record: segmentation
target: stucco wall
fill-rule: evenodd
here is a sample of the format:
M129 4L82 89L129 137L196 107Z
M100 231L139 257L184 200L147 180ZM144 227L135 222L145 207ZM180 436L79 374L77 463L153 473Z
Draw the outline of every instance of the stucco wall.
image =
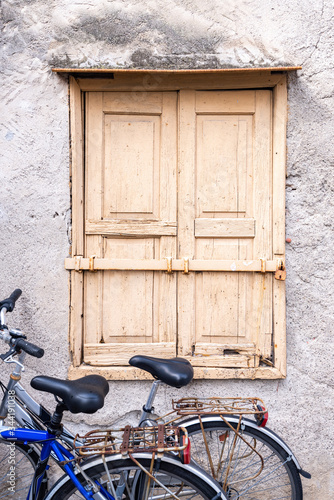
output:
M312 473L312 481L303 480L306 500L332 500L334 495L333 422L333 257L333 121L333 8L331 0L242 0L238 1L226 0L164 0L149 1L31 0L4 0L1 4L2 13L1 80L1 192L0 203L1 237L1 295L5 296L16 287L23 288L23 295L12 318L13 324L26 330L31 340L46 348L43 360L29 360L25 380L38 373L66 377L69 362L67 336L68 326L68 276L62 264L69 251L71 218L69 188L68 95L67 80L50 72L53 66L85 67L89 66L163 68L237 67L302 65L304 69L289 77L288 171L287 186L287 236L292 240L287 246L287 311L288 377L281 381L225 381L195 382L190 389L179 392L162 388L155 407L165 408L172 397L189 394L238 396L257 395L268 403L270 410L270 426L285 437L305 469ZM89 420L91 424L117 420L124 413L132 420L142 403L140 396L150 385L144 382L113 382L107 407ZM43 397L48 405L53 399Z

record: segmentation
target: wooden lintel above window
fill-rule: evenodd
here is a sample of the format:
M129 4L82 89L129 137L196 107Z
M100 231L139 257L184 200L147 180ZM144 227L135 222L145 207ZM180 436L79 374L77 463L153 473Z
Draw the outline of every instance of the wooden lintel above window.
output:
M167 91L176 91L185 89L208 90L218 90L262 88L275 88L287 73L301 69L301 66L283 66L281 67L269 67L202 69L140 69L84 68L53 68L52 71L59 74L68 75L75 79L81 91L85 92L94 91L134 91L138 92Z
M52 71L58 73L66 73L77 74L79 73L96 75L106 73L108 74L113 73L160 73L167 74L165 73L176 74L211 74L234 73L254 72L255 71L261 72L263 71L276 72L301 70L303 66L286 66L282 67L262 67L240 68L223 68L201 69L136 69L132 68L128 69L124 68L52 68Z

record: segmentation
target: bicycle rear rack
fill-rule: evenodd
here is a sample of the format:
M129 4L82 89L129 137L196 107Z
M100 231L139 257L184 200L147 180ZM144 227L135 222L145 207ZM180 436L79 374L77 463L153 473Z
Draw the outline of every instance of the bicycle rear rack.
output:
M89 432L84 436L77 435L74 440L74 447L78 454L76 461L76 466L88 483L94 488L95 484L85 473L79 462L81 458L92 455L101 455L107 477L110 490L115 498L123 497L123 493L127 487L126 485L127 475L125 472L122 476L122 483L117 486L117 491L116 493L113 475L109 470L106 460L106 455L118 454L122 454L123 458L129 457L147 477L143 500L148 500L152 481L164 492L162 498L170 498L175 500L179 500L179 495L172 492L167 485L160 481L159 470L159 462L155 459L161 457L166 451L181 452L189 445L187 430L181 427L166 425L158 425L157 427L135 428L127 425L124 429L101 430L97 429ZM149 452L151 455L150 465L148 468L144 467L136 457L137 452ZM79 440L84 443L79 445L75 443Z
M89 432L84 436L77 435L74 440L74 448L80 456L86 456L100 454L104 455L115 454L120 454L124 457L140 452L158 453L158 456L171 451L175 452L182 451L188 446L188 435L185 428L174 426L159 425L156 427L146 427L142 428L127 426L121 429L104 430L94 430ZM76 443L81 440L80 446Z
M190 398L183 398L176 401L172 401L173 410L179 415L203 415L208 414L231 415L252 415L263 416L267 411L264 402L258 398L219 398L215 397L207 398L197 398L194 397Z
M223 461L223 455L228 432L223 433L220 439L222 443L221 457L216 470L208 443L202 419L206 415L218 415L224 421L232 436L228 461L224 465L224 478L221 479L224 491L227 491L228 479L234 457L234 453L237 445L237 438L244 442L249 450L242 458L246 459L253 454L257 456L258 466L258 470L252 475L239 482L246 482L255 478L260 475L263 470L264 464L263 458L256 448L256 440L253 442L245 438L241 432L241 428L242 420L244 415L254 415L255 418L261 420L267 412L264 402L258 398L219 398L215 397L207 398L198 398L192 397L188 398L183 398L172 402L173 411L168 416L174 413L178 416L173 419L173 423L184 416L197 415L198 417L211 475L217 480L222 471ZM233 415L238 417L238 421L235 427L225 418L229 415Z

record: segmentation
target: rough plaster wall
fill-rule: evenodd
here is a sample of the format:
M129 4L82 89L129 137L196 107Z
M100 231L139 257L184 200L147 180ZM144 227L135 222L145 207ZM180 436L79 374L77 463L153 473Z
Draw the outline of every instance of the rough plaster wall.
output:
M306 500L332 500L334 495L333 422L333 258L333 123L333 7L331 0L250 0L230 1L208 0L106 1L71 0L27 1L2 1L1 90L1 194L0 203L2 260L1 273L1 296L6 295L19 285L25 293L12 317L14 325L24 327L31 340L45 347L46 355L41 361L29 360L25 382L36 372L65 377L69 363L67 339L68 315L68 278L62 262L69 251L70 200L68 183L69 173L67 80L50 72L52 66L176 68L267 66L291 64L302 65L304 69L289 78L288 168L287 189L287 235L292 241L287 247L287 309L288 375L285 381L196 381L186 390L161 389L156 406L164 409L172 397L192 394L229 396L258 395L270 405L270 426L282 435L292 447L304 468L314 474L311 481L303 480ZM111 388L107 408L88 419L92 425L119 420L122 413L135 422L137 408L143 404L139 397L150 385L144 382L113 382ZM85 418L75 417L82 427L86 427ZM52 399L44 396L46 404L52 404Z

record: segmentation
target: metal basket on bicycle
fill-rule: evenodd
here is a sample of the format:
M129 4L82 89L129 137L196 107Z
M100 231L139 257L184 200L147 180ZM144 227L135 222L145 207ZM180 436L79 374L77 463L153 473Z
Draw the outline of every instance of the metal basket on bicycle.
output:
M104 455L113 454L121 454L124 456L139 452L145 452L161 454L168 452L180 452L186 449L189 443L188 436L186 429L180 427L168 425L159 425L155 427L135 427L127 426L121 429L101 430L93 430L82 436L76 435L74 442L74 447L80 456L86 456L100 454Z

